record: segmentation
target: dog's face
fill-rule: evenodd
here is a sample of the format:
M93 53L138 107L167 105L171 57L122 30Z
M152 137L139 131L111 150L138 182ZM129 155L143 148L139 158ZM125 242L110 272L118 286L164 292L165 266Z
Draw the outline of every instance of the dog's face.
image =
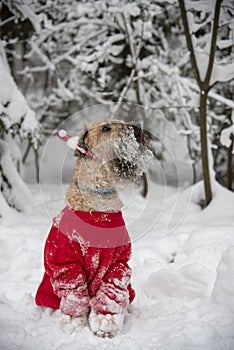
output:
M92 150L97 146L111 140L120 139L126 136L127 133L131 130L133 131L136 139L139 143L144 142L144 138L143 133L140 126L132 124L127 124L121 121L108 121L104 123L96 123L85 129L81 134L79 138L80 144L91 150Z
M125 123L121 121L105 121L107 122L93 124L85 129L79 136L79 143L83 149L92 153L104 164L109 167L109 170L116 179L117 180L129 180L134 183L141 176L148 166L149 161L153 153L149 149L143 132L140 126L132 123ZM75 151L75 155L82 158L82 155L79 151Z

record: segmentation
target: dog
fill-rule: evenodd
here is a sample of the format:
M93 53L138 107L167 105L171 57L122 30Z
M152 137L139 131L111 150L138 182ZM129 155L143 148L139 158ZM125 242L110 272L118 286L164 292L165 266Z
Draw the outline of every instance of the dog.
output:
M102 337L113 337L121 331L128 305L133 301L135 294L130 282L131 270L128 263L131 255L131 242L121 212L123 204L118 194L118 185L128 186L132 183L136 183L146 169L152 155L140 126L122 121L105 121L86 126L77 138L72 138L65 133L58 135L74 150L74 154L77 158L75 165L73 180L68 189L66 195L67 206L55 218L45 245L44 258L45 271L43 279L37 291L35 300L37 305L55 310L54 314L58 315L64 329L69 327L71 332L82 328L87 324L95 335Z

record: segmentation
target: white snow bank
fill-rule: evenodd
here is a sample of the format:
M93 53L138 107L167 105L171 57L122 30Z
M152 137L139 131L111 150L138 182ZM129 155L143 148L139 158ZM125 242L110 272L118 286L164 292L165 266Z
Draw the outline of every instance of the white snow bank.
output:
M226 224L230 225L234 225L234 217L233 213L234 201L234 193L221 186L218 182L214 182L212 186L213 195L213 199L207 208L201 211L199 218L202 223L214 224L215 223L220 225L224 225Z
M164 296L188 300L189 299L194 300L199 297L209 296L209 284L210 276L212 272L208 269L202 265L196 264L191 264L189 265L183 266L179 269L167 268L162 269L157 272L150 275L144 287L145 292L148 297L158 300L159 296Z
M181 202L189 202L189 204L186 217L184 219L185 223L192 222L196 222L197 217L197 223L208 224L222 224L229 223L234 224L233 206L234 202L234 193L230 191L221 185L217 182L212 180L211 187L212 185L212 200L210 204L202 210L199 204L203 201L205 197L204 192L204 185L202 181L199 182L190 188L187 189L181 193ZM171 207L173 203L173 196L169 201Z
M217 270L217 277L213 291L212 296L214 301L226 306L226 307L234 312L234 256L234 241L232 246L227 249L223 254Z
M7 222L0 221L0 335L0 348L14 350L39 350L43 349L70 350L78 349L92 350L96 348L103 350L166 350L234 350L233 268L234 226L233 220L234 194L216 185L213 202L202 212L196 203L202 193L202 184L196 184L191 198L191 191L187 190L178 197L176 189L168 187L165 201L165 189L155 184L150 184L151 197L149 202L143 200L138 191L134 190L130 199L125 202L124 216L133 237L133 256L131 262L133 273L132 283L136 293L136 298L125 320L122 334L112 339L97 339L86 326L80 333L67 334L62 332L49 311L36 307L33 298L43 273L43 248L52 217L57 214L64 204L61 197L63 190L58 186L43 186L43 197L45 208L40 202L40 196L36 188L32 186L34 198L32 215L21 214L16 225L11 219ZM164 231L170 214L166 211L177 206L182 207L184 201L189 201L189 209L180 220L181 210L173 211L179 223L170 233ZM160 215L163 207L166 215ZM46 208L49 218L45 213Z

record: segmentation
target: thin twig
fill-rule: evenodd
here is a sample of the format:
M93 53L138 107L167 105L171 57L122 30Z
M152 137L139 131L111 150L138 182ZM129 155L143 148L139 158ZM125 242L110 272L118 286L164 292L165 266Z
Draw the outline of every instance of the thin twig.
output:
M1 27L10 22L16 19L16 17L14 16L12 16L8 18L3 21L0 22L0 25Z
M110 119L113 119L121 104L132 82L133 78L135 75L136 70L134 66L134 68L132 70L127 82L127 83L124 87L121 93L117 102L116 106L112 112L112 115L111 113Z

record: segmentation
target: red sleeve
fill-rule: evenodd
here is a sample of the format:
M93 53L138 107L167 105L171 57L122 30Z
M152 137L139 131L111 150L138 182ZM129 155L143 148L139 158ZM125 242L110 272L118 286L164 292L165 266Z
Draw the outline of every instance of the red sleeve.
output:
M117 259L113 264L111 264L108 270L103 279L103 281L95 297L91 299L90 304L91 308L97 312L105 314L109 313L111 314L122 313L127 306L128 306L129 302L133 300L135 294L130 285L131 270L128 264L129 259L131 254L131 245L129 244L118 248L117 247L119 255Z
M60 309L66 314L78 317L89 312L89 299L86 281L86 275L83 266L83 258L78 243L74 247L74 242L70 241L66 235L62 233L54 226L53 226L48 237L45 247L45 266L46 272L49 276L55 294L61 299L60 304Z

